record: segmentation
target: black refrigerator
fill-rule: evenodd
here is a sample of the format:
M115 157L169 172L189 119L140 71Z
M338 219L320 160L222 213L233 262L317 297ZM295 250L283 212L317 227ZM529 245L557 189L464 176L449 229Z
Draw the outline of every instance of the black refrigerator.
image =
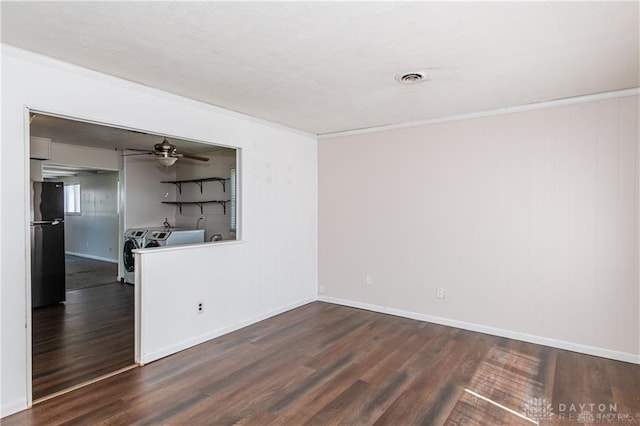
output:
M62 182L31 182L31 284L32 307L36 308L60 303L65 300L65 262L64 239L64 186Z

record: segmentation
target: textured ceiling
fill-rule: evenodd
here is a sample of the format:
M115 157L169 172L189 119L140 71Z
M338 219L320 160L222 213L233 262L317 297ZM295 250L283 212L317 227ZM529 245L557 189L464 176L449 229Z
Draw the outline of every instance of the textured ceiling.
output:
M321 134L400 123L635 87L639 86L639 2L157 2L2 2L2 42L160 89L317 134ZM415 85L401 85L393 79L397 72L427 69L429 81Z

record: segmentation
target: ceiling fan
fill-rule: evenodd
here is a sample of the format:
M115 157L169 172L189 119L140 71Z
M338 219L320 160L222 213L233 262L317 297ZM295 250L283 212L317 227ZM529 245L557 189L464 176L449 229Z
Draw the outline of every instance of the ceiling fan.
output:
M154 155L161 164L166 167L172 166L178 159L182 157L200 161L209 161L209 158L195 155L178 149L175 145L170 143L165 136L162 143L154 144L153 150L146 150L130 148L126 149L130 151L138 151L138 153L123 154L123 156L142 155Z

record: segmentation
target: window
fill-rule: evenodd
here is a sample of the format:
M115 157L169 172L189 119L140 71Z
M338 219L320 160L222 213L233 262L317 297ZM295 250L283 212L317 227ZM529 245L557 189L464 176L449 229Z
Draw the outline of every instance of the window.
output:
M80 183L74 184L65 184L64 189L64 193L65 215L80 215L81 213Z
M236 231L236 208L237 204L236 195L237 191L236 190L236 168L231 168L230 171L230 185L231 189L230 190L231 198L230 221L230 231Z

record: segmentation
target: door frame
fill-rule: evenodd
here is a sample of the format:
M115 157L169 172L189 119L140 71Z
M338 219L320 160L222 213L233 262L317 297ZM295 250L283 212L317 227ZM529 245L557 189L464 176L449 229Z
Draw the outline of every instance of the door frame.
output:
M25 196L24 201L25 221L27 225L25 229L25 273L25 326L27 335L26 342L26 373L27 407L31 408L33 404L33 391L32 338L33 327L31 293L31 242L30 223L31 195L30 182L31 178L30 137L30 113L36 113L108 127L112 127L131 130L138 130L123 126L112 125L74 116L69 116L51 111L43 108L36 108L24 106L24 151L25 171L23 189ZM122 180L123 172L122 167L118 170L114 170L118 175L118 232L118 269L120 262L121 250L124 221L124 215L126 207L123 202L125 189ZM134 290L134 363L140 365L141 354L140 329L141 293Z
M31 244L32 246L30 225L31 221L31 192L30 183L31 177L30 150L30 116L31 110L26 105L23 114L24 120L23 120L25 139L24 141L25 173L23 184L23 189L25 196L25 221L27 226L25 228L25 259L26 259L25 266L25 293L26 297L25 302L26 306L25 317L25 324L27 336L26 343L26 351L27 357L26 362L27 378L26 382L27 396L27 406L31 407L33 403L32 376L32 320L31 277Z

